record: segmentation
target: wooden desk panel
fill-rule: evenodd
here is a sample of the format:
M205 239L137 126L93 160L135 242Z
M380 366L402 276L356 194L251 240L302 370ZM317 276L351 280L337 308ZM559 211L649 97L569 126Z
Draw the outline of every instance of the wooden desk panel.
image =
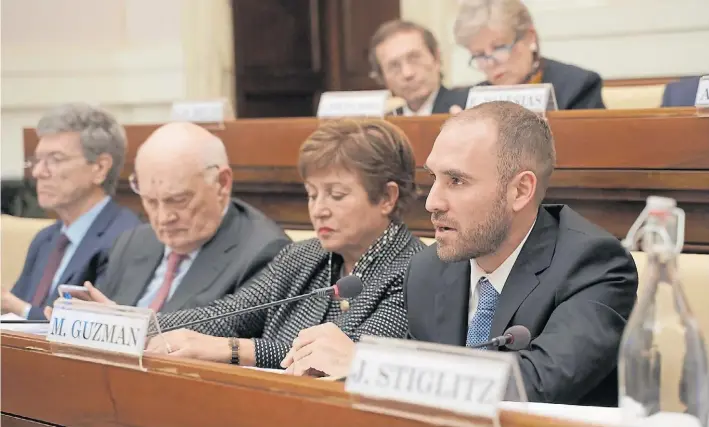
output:
M112 426L137 427L227 426L236 425L247 427L278 426L329 427L333 426L406 427L431 426L423 422L355 409L359 399L345 392L343 384L339 383L267 373L221 364L166 357L145 357L146 372L110 365L56 356L50 353L48 343L41 337L2 331L2 401L3 423L16 426L61 425L76 427ZM582 427L592 425L504 410L500 414L503 427L559 426Z
M623 237L643 207L648 195L662 195L675 198L687 213L686 252L709 252L709 117L697 117L693 108L667 108L644 110L607 110L565 111L549 113L549 122L555 137L557 153L557 165L545 200L550 203L565 203L619 237ZM234 173L234 195L252 203L285 227L310 230L305 193L296 169L298 148L320 122L314 118L284 118L280 119L241 119L226 123L223 129L212 129L225 142ZM422 166L447 115L438 115L427 117L391 117L387 119L401 128L412 142L418 167ZM131 191L126 181L134 167L134 159L137 148L158 125L126 126L129 143L126 166L123 172L118 197L120 201L138 211L142 210L139 200ZM429 214L424 210L424 199L431 184L427 175L421 170L416 177L423 196L405 219L415 233L424 236L432 236ZM25 153L33 153L37 140L33 129L25 129Z

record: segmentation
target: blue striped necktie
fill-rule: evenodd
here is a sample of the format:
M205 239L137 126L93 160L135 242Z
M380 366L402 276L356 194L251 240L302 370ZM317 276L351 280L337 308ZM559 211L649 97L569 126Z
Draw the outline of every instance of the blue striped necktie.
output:
M478 296L478 300L476 312L471 319L469 324L467 333L466 346L470 346L484 342L488 340L499 295L497 291L485 277L481 277L477 284Z

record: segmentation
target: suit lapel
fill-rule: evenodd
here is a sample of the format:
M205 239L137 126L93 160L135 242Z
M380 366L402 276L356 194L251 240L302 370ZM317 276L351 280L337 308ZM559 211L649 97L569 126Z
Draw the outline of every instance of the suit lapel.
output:
M496 308L490 333L490 337L495 337L503 334L515 313L530 293L538 286L539 282L537 275L543 271L550 265L555 247L557 231L553 217L542 207L539 212L536 223L505 283Z
M228 252L239 243L239 229L241 225L241 217L234 206L230 205L223 221L213 238L204 245L172 296L164 305L161 310L166 312L182 309L194 297L213 284L229 263L230 254Z
M435 337L436 342L452 345L464 345L467 327L468 309L468 303L470 292L470 262L464 261L445 265L442 276L442 283L435 297L435 322L436 326Z
M442 113L446 115L449 111L446 107L446 101L447 95L449 91L445 86L441 85L438 93L434 101L432 108L432 114Z
M83 269L90 259L96 252L96 250L99 246L99 241L106 230L112 223L119 211L119 206L111 200L106 205L97 216L78 245L72 257L63 272L59 282L61 284L70 284L77 274L81 274Z
M122 279L115 298L114 298L117 303L124 305L136 306L138 302L144 293L164 255L164 246L156 239L150 239L152 240L141 245L141 254L124 264L130 267L126 269Z

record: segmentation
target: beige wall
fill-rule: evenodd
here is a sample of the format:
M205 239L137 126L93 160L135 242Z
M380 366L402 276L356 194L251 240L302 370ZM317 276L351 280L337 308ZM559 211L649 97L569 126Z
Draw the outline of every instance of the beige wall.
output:
M605 79L682 75L694 75L709 73L709 60L705 54L709 41L709 3L705 0L526 0L540 35L541 52L547 56L598 71ZM482 76L467 67L468 53L453 43L452 30L458 0L401 0L401 14L404 19L411 19L430 28L441 42L446 82L451 85L466 85L480 80Z
M1 25L2 110L1 171L4 178L20 175L23 158L21 138L22 127L34 126L43 111L56 104L72 101L86 101L100 104L112 111L124 123L165 122L169 117L171 103L176 100L209 98L230 95L233 91L233 73L231 39L231 12L228 0L2 0Z

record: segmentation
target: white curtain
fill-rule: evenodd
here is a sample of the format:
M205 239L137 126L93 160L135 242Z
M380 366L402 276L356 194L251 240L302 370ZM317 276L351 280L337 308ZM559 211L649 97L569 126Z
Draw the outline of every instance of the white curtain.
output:
M230 0L182 0L182 40L185 62L185 74L186 100L201 100L225 98L230 102L235 114L234 96L235 90L232 9Z

